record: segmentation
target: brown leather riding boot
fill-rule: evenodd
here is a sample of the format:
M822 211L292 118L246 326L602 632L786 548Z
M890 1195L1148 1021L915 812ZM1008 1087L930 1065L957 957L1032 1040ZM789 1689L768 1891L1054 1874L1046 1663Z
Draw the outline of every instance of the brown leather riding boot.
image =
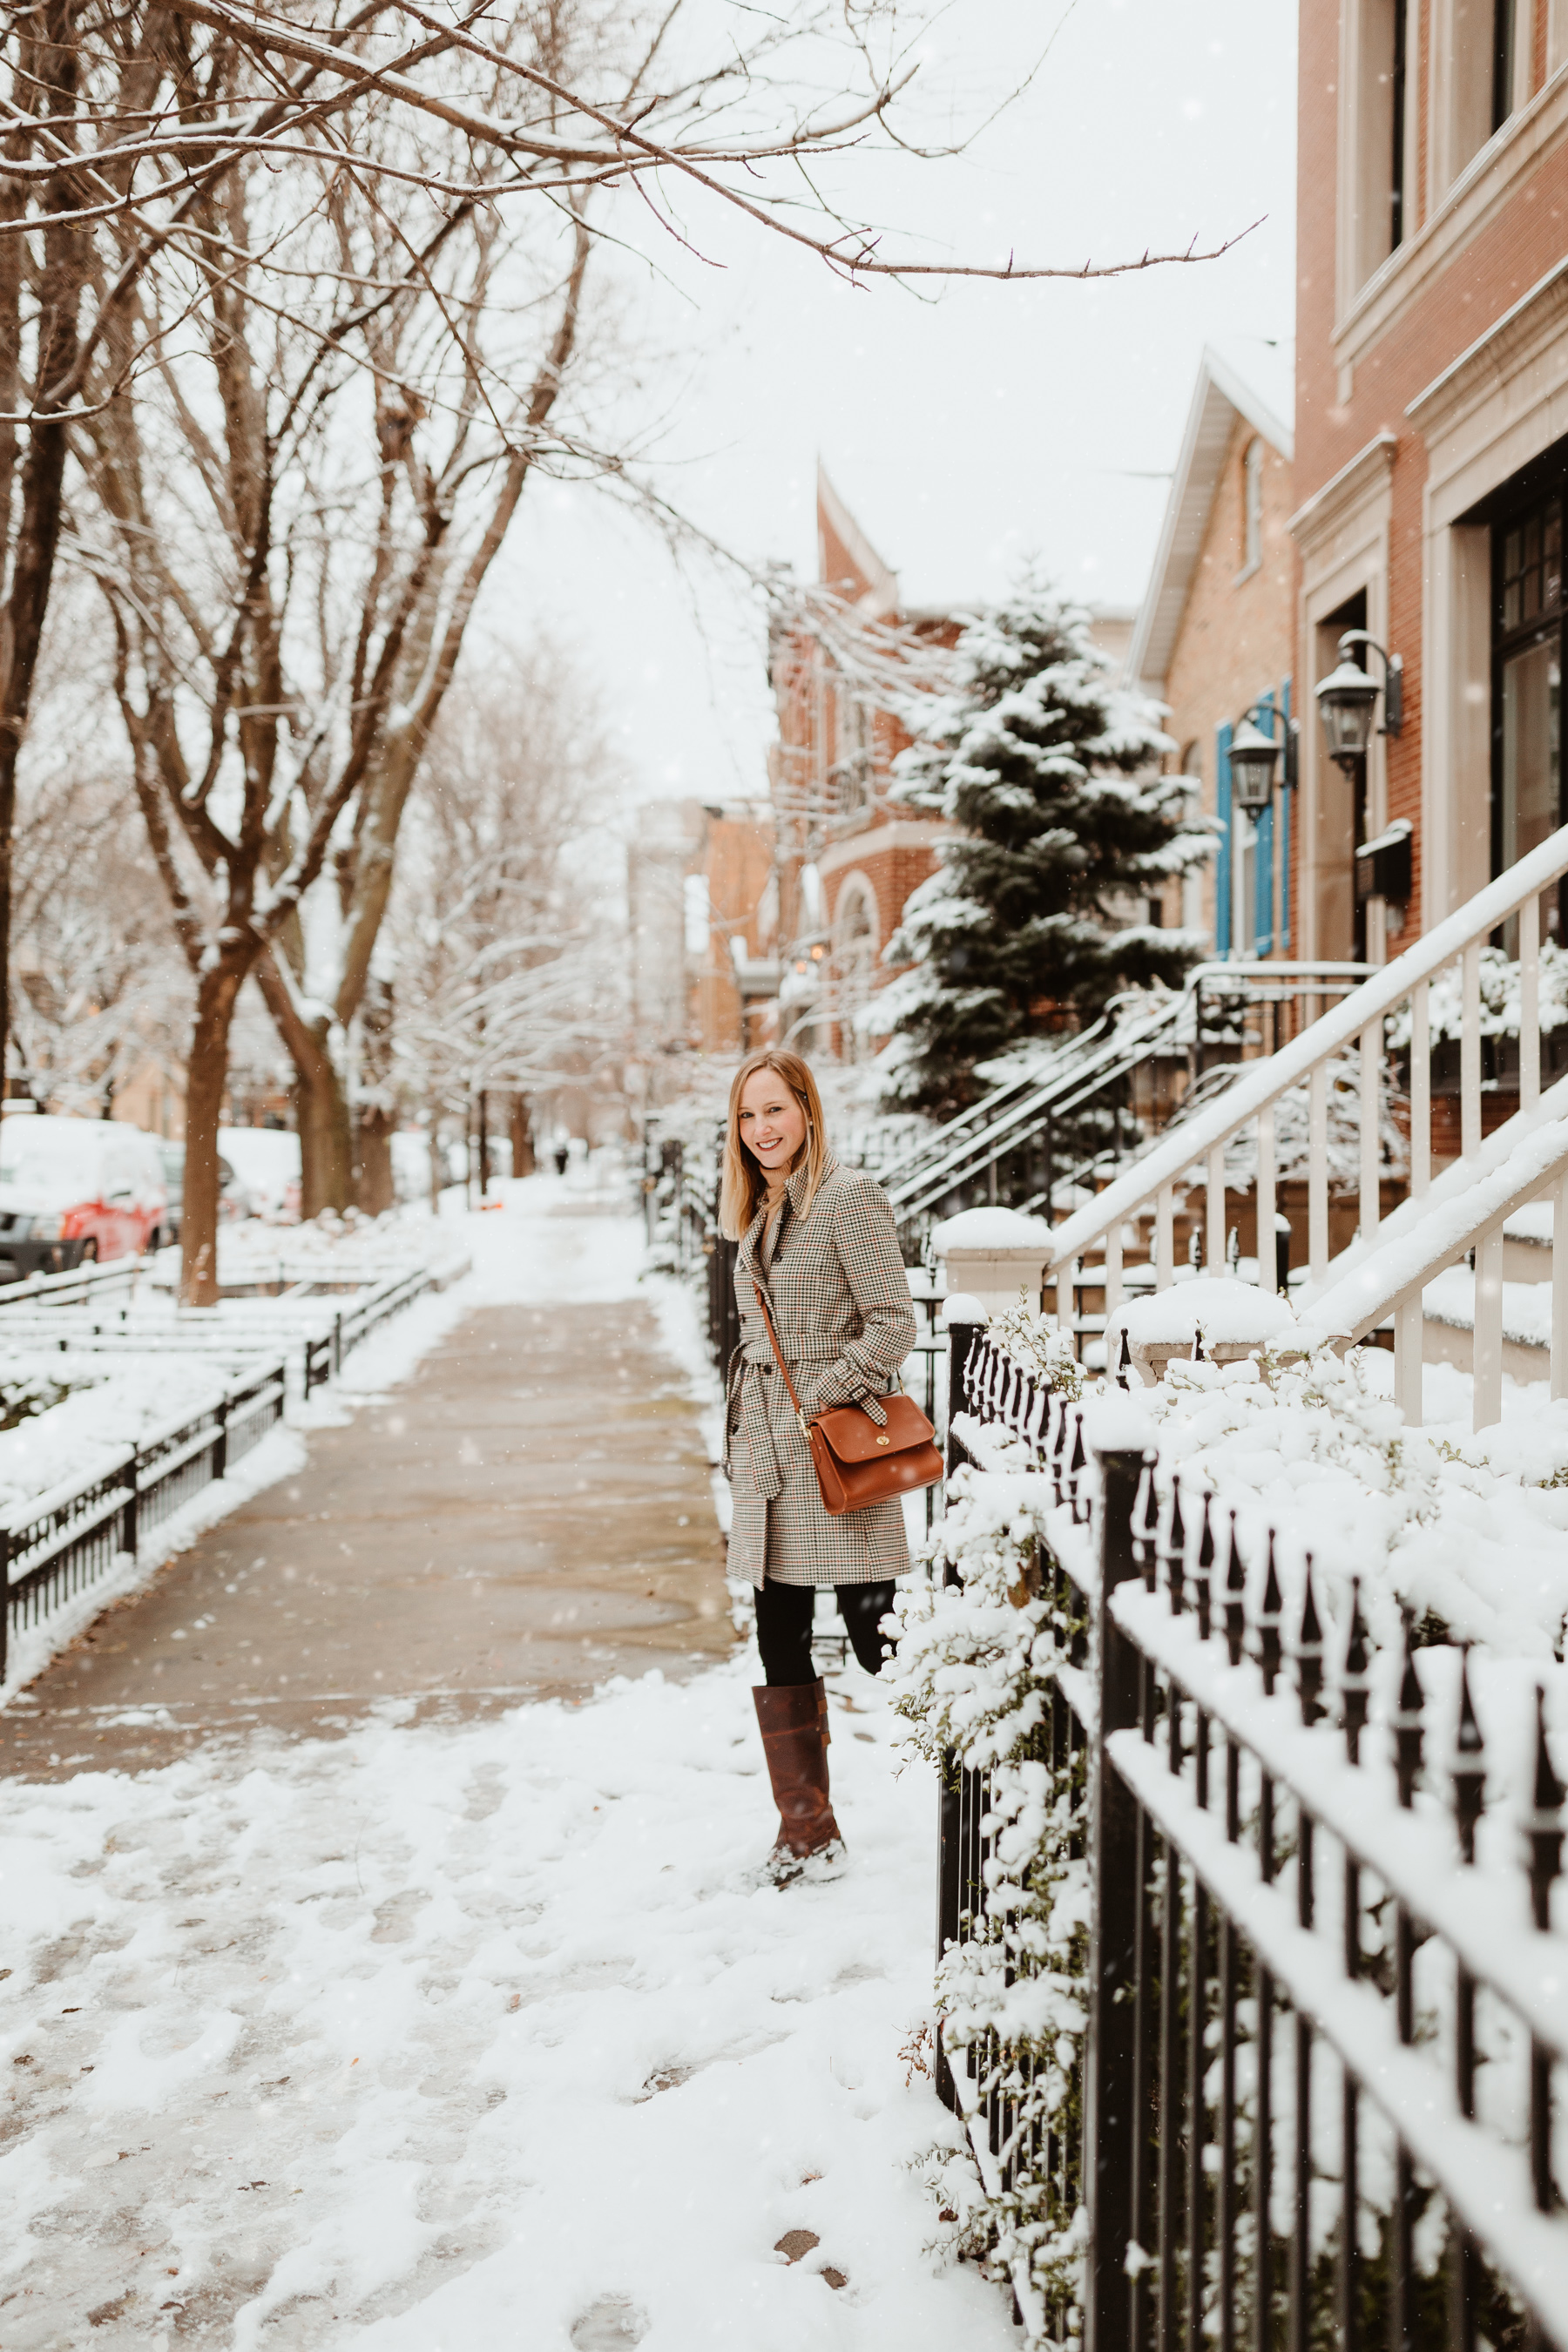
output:
M826 1749L828 1738L825 1685L820 1678L807 1685L752 1689L774 1799L780 1812L780 1830L767 1866L774 1877L794 1876L807 1860L842 1843L830 1802Z

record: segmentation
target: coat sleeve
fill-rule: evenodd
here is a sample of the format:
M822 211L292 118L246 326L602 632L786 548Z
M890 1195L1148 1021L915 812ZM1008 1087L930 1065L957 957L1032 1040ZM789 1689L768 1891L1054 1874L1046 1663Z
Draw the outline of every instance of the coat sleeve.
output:
M918 1328L899 1244L894 1212L883 1191L869 1178L858 1177L842 1186L835 1199L834 1246L864 1325L860 1335L846 1344L839 1357L815 1377L800 1402L807 1416L823 1410L882 1395L914 1346Z

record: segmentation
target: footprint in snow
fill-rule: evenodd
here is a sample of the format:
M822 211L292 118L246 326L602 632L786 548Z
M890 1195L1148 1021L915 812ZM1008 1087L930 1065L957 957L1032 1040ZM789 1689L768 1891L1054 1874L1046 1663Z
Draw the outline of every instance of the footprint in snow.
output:
M647 2329L647 2318L627 2298L616 2295L600 2298L574 2323L568 2337L574 2352L626 2352L626 2347L639 2344Z

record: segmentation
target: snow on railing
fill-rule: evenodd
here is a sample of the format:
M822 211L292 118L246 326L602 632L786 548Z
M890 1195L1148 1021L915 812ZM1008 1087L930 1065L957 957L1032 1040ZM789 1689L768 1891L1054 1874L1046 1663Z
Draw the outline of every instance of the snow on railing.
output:
M1519 1109L1501 1134L1514 1139L1538 1122L1542 1108L1540 1069L1540 900L1568 868L1568 826L1563 826L1266 1061L1243 1066L1233 1087L1162 1138L1153 1150L1059 1226L1052 1236L1045 1274L1058 1285L1062 1320L1068 1322L1081 1261L1091 1249L1103 1248L1107 1314L1122 1297L1122 1227L1153 1215L1157 1287L1171 1283L1175 1191L1195 1164L1205 1171L1205 1262L1219 1266L1226 1254L1226 1145L1253 1124L1258 1134L1257 1230L1265 1236L1275 1229L1274 1107L1284 1094L1305 1082L1309 1099L1308 1242L1310 1286L1321 1286L1329 1267L1328 1067L1352 1046L1360 1055L1359 1247L1367 1250L1380 1227L1379 1090L1384 1068L1385 1020L1407 1009L1411 1066L1411 1203L1431 1191L1431 985L1456 961L1460 966L1460 1157L1447 1177L1474 1170L1482 1150L1480 954L1494 930L1517 915L1520 971ZM1568 1079L1552 1088L1546 1108L1568 1110ZM1260 1277L1267 1280L1268 1252L1259 1252Z
M900 1712L940 1705L949 1746L941 1865L939 2088L969 2126L997 2254L1009 2264L1033 2342L1290 2344L1568 2342L1568 2237L1554 2120L1568 2044L1568 1944L1554 1915L1566 1825L1540 1668L1415 1642L1408 1612L1393 1653L1375 1651L1354 1583L1334 1623L1313 1576L1268 1535L1245 1558L1219 1497L1184 1489L1132 1398L1053 1392L972 1323L952 1325L954 1451L970 1460L944 1521L948 1583L905 1613Z

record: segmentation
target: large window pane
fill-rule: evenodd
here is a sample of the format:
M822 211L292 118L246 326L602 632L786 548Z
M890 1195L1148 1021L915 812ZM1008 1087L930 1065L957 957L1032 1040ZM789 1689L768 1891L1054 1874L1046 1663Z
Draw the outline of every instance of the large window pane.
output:
M1559 824L1560 656L1556 638L1529 647L1504 661L1501 673L1502 730L1500 861L1506 870L1544 840ZM1543 929L1554 934L1558 929L1557 892L1553 889L1542 901ZM1516 925L1509 925L1510 952Z

